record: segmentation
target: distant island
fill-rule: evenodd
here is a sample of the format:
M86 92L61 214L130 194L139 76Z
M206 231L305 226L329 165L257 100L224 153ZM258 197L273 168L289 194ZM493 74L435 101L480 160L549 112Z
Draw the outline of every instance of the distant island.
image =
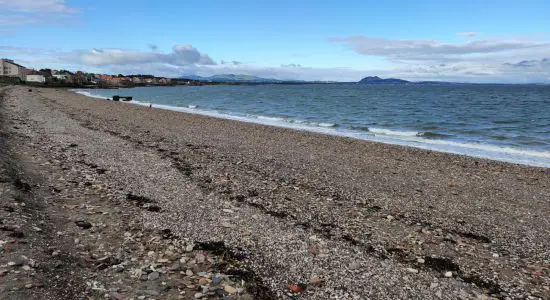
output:
M410 81L399 79L394 78L390 78L384 79L377 76L369 76L362 79L357 83L362 84L407 84L411 83Z

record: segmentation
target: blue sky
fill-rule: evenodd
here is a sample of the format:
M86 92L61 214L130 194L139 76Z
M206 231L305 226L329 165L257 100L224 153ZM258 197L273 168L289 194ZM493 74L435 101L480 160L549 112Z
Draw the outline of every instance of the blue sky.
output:
M473 82L550 82L550 0L427 1L169 1L124 1L0 0L0 56L13 58L30 67L48 67L99 72L130 73L149 73L166 76L176 76L186 73L205 75L235 73L293 79L352 81L370 75L391 76L414 80L451 80Z

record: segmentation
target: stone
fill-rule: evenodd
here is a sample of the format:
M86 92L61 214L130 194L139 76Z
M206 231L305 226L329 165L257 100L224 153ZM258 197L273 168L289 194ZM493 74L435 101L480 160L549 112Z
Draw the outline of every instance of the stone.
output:
M213 285L217 285L221 283L225 279L224 277L219 275L214 275L212 279L212 283Z
M204 297L204 294L199 292L200 293L197 293L193 296L197 299L201 299L200 298Z
M418 258L417 261L418 263L423 264L425 263L425 259L421 258Z
M444 273L444 276L448 278L452 277L453 275L454 274L450 271L448 271Z
M499 258L499 254L497 253L493 253L492 256L494 258Z
M414 273L415 274L419 272L417 269L411 268L407 268L407 271L410 273Z
M232 294L237 294L237 289L229 285L225 285L224 287L224 291L226 291L228 293L234 295Z
M147 275L149 281L153 281L158 279L160 276L161 275L157 272L151 272L151 273Z
M120 264L118 265L116 265L116 272L118 273L122 273L124 270L124 266Z
M176 262L177 263L173 263L169 268L170 271L179 271L181 268L180 263Z
M189 276L193 276L193 274L194 274L192 270L188 269L186 272L186 275Z
M92 224L89 222L85 220L77 220L79 221L75 221L75 224L79 227L83 229L88 229L92 227Z
M310 284L315 285L320 285L322 284L324 280L320 278L317 276L313 276L310 280Z
M206 258L204 254L201 253L197 253L195 257L197 263L204 263Z
M123 300L123 298L121 294L117 292L113 292L110 294L110 298L113 300Z

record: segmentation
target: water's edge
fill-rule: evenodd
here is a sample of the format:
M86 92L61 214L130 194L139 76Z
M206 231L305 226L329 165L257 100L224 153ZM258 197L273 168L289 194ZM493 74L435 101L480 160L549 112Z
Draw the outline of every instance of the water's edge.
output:
M366 131L341 128L331 123L319 123L303 122L295 120L288 120L281 118L257 115L248 115L244 116L201 109L193 105L182 107L158 104L136 100L127 102L135 105L146 106L168 110L244 122L271 126L318 133L327 135L347 137L357 139L418 148L422 149L468 156L531 166L550 168L550 152L530 150L484 144L463 143L429 138L424 136L422 132L408 132L394 131L382 128L370 128ZM73 92L94 99L107 99L109 98L94 94L91 90L74 89Z

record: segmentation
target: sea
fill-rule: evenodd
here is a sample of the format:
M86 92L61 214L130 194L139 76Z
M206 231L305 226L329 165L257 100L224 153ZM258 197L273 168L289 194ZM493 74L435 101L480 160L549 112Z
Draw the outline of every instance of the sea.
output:
M550 168L550 85L433 84L419 85L306 84L275 84L271 85L231 85L144 87L113 89L78 89L74 92L100 99L112 98L113 95L132 96L133 100L128 103L184 112L241 121L372 141L408 146L514 163Z

